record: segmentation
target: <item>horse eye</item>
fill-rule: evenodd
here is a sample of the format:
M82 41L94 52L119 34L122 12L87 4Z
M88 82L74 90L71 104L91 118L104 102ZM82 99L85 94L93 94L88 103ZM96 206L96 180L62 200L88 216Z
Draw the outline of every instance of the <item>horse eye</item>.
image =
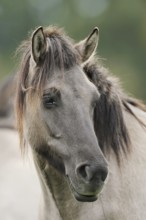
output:
M57 100L55 96L53 97L52 97L48 95L49 96L45 95L43 97L43 104L45 108L50 109L48 108L52 108L56 106L57 106Z
M42 98L44 107L47 109L53 108L59 105L61 97L60 91L53 87L54 88L49 88L49 90L44 91L43 97Z

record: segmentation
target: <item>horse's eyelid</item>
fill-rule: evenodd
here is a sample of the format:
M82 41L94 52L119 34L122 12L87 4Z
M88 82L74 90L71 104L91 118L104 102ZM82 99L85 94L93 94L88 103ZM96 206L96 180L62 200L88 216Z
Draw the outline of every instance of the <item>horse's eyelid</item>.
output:
M60 91L55 88L50 88L52 89L45 90L43 94L43 97L46 97L44 96L48 97L59 96L60 95Z

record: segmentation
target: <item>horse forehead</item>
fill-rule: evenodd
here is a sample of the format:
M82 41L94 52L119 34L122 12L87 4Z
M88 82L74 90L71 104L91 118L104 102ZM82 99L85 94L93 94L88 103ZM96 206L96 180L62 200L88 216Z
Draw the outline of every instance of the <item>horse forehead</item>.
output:
M85 74L82 69L78 66L76 66L70 69L70 70L65 72L65 76L68 83L69 84L74 85L72 86L76 86L78 87L80 85L87 85L87 87L91 87L91 83L90 82L87 78Z
M64 90L69 89L73 91L84 92L93 93L96 89L93 83L90 82L83 71L79 66L76 66L67 71L64 71L62 74L61 71L57 70L56 71L52 78L52 79L49 80L47 84L47 87L55 87L59 89L60 90Z

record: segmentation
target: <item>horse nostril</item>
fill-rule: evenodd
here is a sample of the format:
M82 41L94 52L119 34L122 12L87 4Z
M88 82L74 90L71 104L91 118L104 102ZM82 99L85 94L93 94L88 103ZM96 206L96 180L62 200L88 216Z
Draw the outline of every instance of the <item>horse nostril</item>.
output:
M84 164L77 167L77 174L83 178L84 179L88 179L88 175L87 168L89 166Z
M108 170L107 167L101 167L103 168L99 168L96 175L97 175L97 179L98 177L103 183L106 179L108 174Z
M104 182L108 174L108 170L107 167L100 167L94 166L94 167L87 164L82 164L78 166L76 170L79 177L80 176L84 181L93 182L95 181L101 183L99 182Z

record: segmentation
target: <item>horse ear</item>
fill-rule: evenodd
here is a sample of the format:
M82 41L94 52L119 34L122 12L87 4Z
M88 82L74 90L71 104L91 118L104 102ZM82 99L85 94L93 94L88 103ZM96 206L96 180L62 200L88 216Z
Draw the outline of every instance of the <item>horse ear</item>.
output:
M99 38L99 30L96 26L91 33L87 38L80 42L75 45L75 47L79 52L82 58L82 62L84 62L90 58L94 53L97 47Z
M35 62L38 63L43 57L45 53L47 48L47 44L46 39L44 34L43 29L44 28L40 27L35 31L34 32L32 36L32 54Z

